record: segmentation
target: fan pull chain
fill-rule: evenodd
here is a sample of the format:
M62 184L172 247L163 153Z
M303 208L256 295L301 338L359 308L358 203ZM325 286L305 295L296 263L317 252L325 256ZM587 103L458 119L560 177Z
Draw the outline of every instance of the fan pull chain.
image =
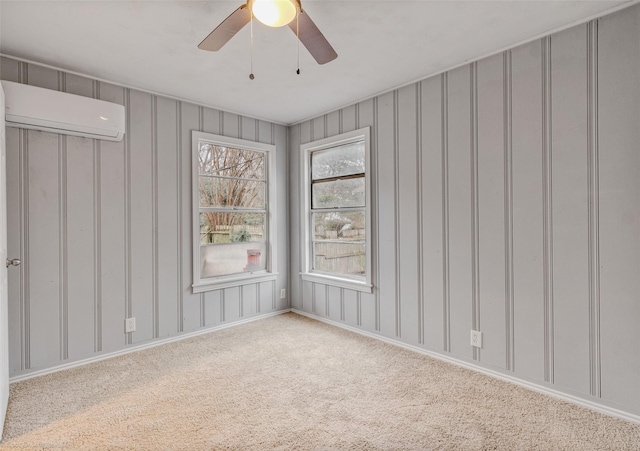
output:
M250 72L251 72L249 76L250 80L254 80L255 77L253 73L253 13L251 10L250 31Z
M300 49L299 28L299 16L301 12L300 8L297 15L296 16L296 27L297 47L297 70L296 72L299 76L300 72Z

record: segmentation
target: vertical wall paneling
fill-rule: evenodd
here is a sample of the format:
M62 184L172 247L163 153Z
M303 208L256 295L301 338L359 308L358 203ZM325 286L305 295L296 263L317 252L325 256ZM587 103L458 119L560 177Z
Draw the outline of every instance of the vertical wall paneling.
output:
M345 309L344 318L345 322L350 325L356 326L358 322L357 301L357 296L355 291L351 290L344 290L343 294L344 304L344 311Z
M59 246L59 309L60 351L60 360L66 360L68 356L68 260L67 235L67 136L58 136L58 194ZM58 72L58 90L62 91L66 91L66 77L64 73Z
M478 162L478 128L479 124L478 115L478 62L470 64L471 74L471 84L470 88L471 92L471 129L470 133L471 147L471 153L470 157L471 163L471 235L472 271L471 275L472 287L471 297L472 311L471 329L476 330L481 330L480 317L480 297L479 256L479 203ZM473 360L480 360L480 349L473 347Z
M325 317L327 316L326 285L318 283L313 283L313 300L315 307L315 313L320 316Z
M102 349L102 284L101 275L102 269L101 226L101 180L100 175L101 169L100 146L101 142L94 139L92 152L93 160L93 225L94 278L94 352L100 352ZM100 84L96 81L92 81L92 98L100 98Z
M554 313L553 268L553 240L552 193L552 107L551 44L551 36L542 39L542 88L543 136L542 140L543 148L543 250L544 276L544 343L545 363L544 370L546 382L554 383L554 322L553 317Z
M111 352L122 348L124 344L124 320L126 313L126 285L128 265L126 242L126 160L125 147L127 143L126 137L122 142L101 141L99 149L100 170L99 175L99 186L100 196L98 229L100 230L100 239L98 244L101 258L99 279L101 288L101 329L102 351ZM125 104L125 89L104 83L100 83L99 99L120 104Z
M450 325L451 321L450 276L449 215L449 142L448 138L449 134L449 118L448 107L449 101L448 72L441 75L441 100L442 144L441 148L442 154L441 160L442 164L442 250L443 286L443 334L444 350L451 353L451 329Z
M470 138L471 118L470 66L464 66L448 73L448 147L449 223L449 272L450 283L449 287L450 303L450 345L452 354L461 357L472 358L473 352L469 342L469 335L472 324L472 279L471 230L471 180L470 154L471 142Z
M66 140L66 158L63 159L65 179L63 198L66 204L65 216L72 219L65 222L63 239L66 250L65 290L66 294L67 358L79 358L94 352L98 345L96 339L99 335L96 330L99 319L97 312L98 305L93 299L96 294L97 268L96 263L97 237L95 202L100 199L94 191L97 186L95 179L97 174L95 159L97 155L96 140L69 136ZM68 76L66 82L66 91L93 97L94 84L91 80Z
M340 133L340 111L334 111L325 115L326 132L326 136L332 136L336 135Z
M151 255L152 265L152 338L159 338L159 324L160 320L159 305L159 264L158 249L159 245L158 232L158 210L159 206L158 195L158 118L157 96L153 95L151 98L151 125L152 129L151 134L151 156L152 160L151 165L151 192L152 234L152 257Z
M376 331L376 296L372 293L358 292L359 299L360 305L360 326L365 330L372 332Z
M28 187L28 224L29 246L27 258L29 262L29 330L30 334L29 345L30 368L41 368L58 362L61 356L60 293L60 216L59 196L60 182L58 136L50 133L30 131L27 134L27 172L25 176Z
M300 178L300 171L294 169L300 166L300 143L301 145L300 124L289 128L289 137L290 149L287 158L290 170L288 205L291 216L290 239L290 247L288 257L290 268L290 287L288 297L291 301L291 306L295 308L302 309L302 283L299 274L302 267L301 234L301 230L303 222L297 219L301 214L298 207L301 203L300 194L301 190L299 176Z
M222 112L222 125L221 129L224 136L239 138L240 126L241 118L236 114L226 112Z
M394 197L393 202L393 212L394 224L393 233L394 239L393 248L395 251L395 257L394 261L395 265L395 310L394 314L395 322L395 337L402 337L401 310L402 306L401 302L402 288L400 277L400 267L401 263L400 258L400 218L399 209L400 203L399 180L399 143L398 92L396 89L393 93L393 124L392 128L393 140L393 179L394 183L393 190Z
M638 349L640 330L637 323L640 316L640 218L640 154L637 147L640 141L640 84L638 77L640 69L640 8L635 6L599 20L597 27L597 55L592 55L597 63L597 101L597 116L592 119L596 121L597 140L592 143L593 172L592 177L594 188L599 187L599 209L599 224L594 221L593 239L598 238L600 277L600 294L594 293L594 316L599 308L601 398L640 415L640 390L637 385L640 378L640 353Z
M423 344L430 350L444 351L443 335L444 331L443 321L444 315L443 292L443 204L442 137L442 75L425 80L421 84L421 140L422 144L421 153L420 177L422 185L422 193L420 197L422 203L421 214L422 256L423 304Z
M513 261L513 179L512 156L512 54L509 50L503 53L503 67L504 133L504 212L505 264L505 322L506 360L505 364L507 370L514 371L515 360L514 343L514 314Z
M397 297L396 286L398 282L395 271L396 265L396 234L395 230L396 218L389 213L381 214L377 217L377 223L379 238L378 249L380 262L385 262L385 269L380 271L378 285L379 296L380 300L379 321L380 332L387 336L396 336L396 311ZM395 94L391 92L378 97L377 106L377 146L378 168L386 168L377 173L377 196L379 200L380 212L393 212L395 208L395 177L394 164L395 160L394 117Z
M341 288L331 286L327 286L328 314L329 318L335 321L339 321L342 320L342 316L341 311L342 295L343 289Z
M424 345L424 302L425 294L423 264L424 260L424 251L423 238L424 234L423 215L423 189L422 166L423 147L422 140L422 83L416 83L416 144L415 165L417 173L416 199L417 229L416 233L417 247L417 277L418 281L417 285L418 295L418 343Z
M124 139L125 143L125 159L124 163L125 179L124 183L125 187L124 193L125 197L125 215L124 219L125 237L125 259L124 263L125 273L125 319L132 316L132 281L131 283L132 275L131 262L132 258L131 251L131 154L131 135L132 123L131 116L132 110L131 106L130 89L125 88L125 135ZM132 337L131 333L127 333L125 339L125 344L132 344Z
M156 104L157 137L156 146L156 213L155 224L157 228L156 237L156 249L157 265L156 269L157 309L157 332L159 337L165 337L172 336L179 332L178 325L179 319L177 306L180 302L180 284L176 276L179 272L180 255L177 251L180 245L180 228L176 219L179 206L179 191L176 186L180 183L180 167L176 157L180 133L176 124L179 124L179 102L161 97L156 97Z
M341 110L341 128L340 133L344 133L358 129L357 128L357 117L356 119L357 111L357 105L353 105L346 107Z
M302 281L302 287L301 306L302 310L308 313L314 313L313 296L313 284L308 281Z
M136 331L131 333L131 343L153 339L154 319L154 287L153 275L154 265L153 244L154 240L153 207L153 165L154 143L153 110L154 104L152 95L130 89L129 94L130 121L129 142L130 210L130 269L131 273L130 286L130 316L136 318Z
M241 301L241 294L242 286L238 287L228 288L224 289L224 295L223 299L224 305L224 315L225 322L230 321L228 322L235 321L241 318L241 310L242 306Z
M505 270L506 254L505 237L506 233L505 188L507 167L505 165L505 134L504 57L502 53L477 62L477 194L478 207L474 220L477 224L477 266L478 287L477 328L483 333L482 362L493 367L506 368L505 288L506 284Z
M64 261L65 267L63 281L66 300L64 319L66 358L73 359L87 355L99 348L100 332L97 327L100 321L98 299L91 301L97 293L98 268L97 249L96 205L97 195L96 171L97 141L69 136L66 140L63 162L64 183L62 188L65 210L64 231L61 242L66 250ZM93 98L97 95L97 82L72 75L65 75L64 80L64 91Z
M201 122L199 127L200 131L216 134L222 134L222 115L223 113L217 110L209 108L200 107L200 116Z
M516 374L535 380L545 380L545 305L543 245L543 145L543 110L542 46L539 40L511 50L512 99L512 181L513 195L512 199L513 283L513 321L514 345L512 349Z
M183 251L182 253L184 235L182 225L182 217L183 207L182 209L183 195L182 180L183 174L182 163L183 159L182 152L183 127L182 102L176 102L176 138L175 149L176 171L176 183L177 205L175 219L177 234L177 244L176 248L177 264L177 271L176 314L177 318L176 327L178 333L183 332L184 304L184 286Z
M20 284L21 288L21 312L21 343L22 347L21 354L21 368L22 370L31 368L31 359L30 316L31 293L29 281L30 275L29 251L30 247L29 238L29 190L28 149L27 145L28 135L28 130L19 130L19 148L20 198L20 241L21 245L20 254L26 261L21 264Z
M418 125L417 107L419 91L415 83L399 90L397 94L397 156L397 219L397 244L398 304L398 333L402 340L411 343L419 343L420 331L420 307L421 299L418 283L419 279L418 224L418 172L416 164Z
M253 141L257 141L257 121L254 119L242 116L240 119L241 133L240 135L242 139Z
M245 318L251 317L256 315L257 311L256 303L257 303L257 284L249 284L241 286L241 294L242 306L241 304L242 317Z
M259 293L260 309L260 313L267 313L275 309L274 307L273 284L272 282L263 282L259 284Z
M182 331L186 332L195 330L200 327L202 305L200 295L192 293L191 287L192 281L192 238L191 234L192 214L191 208L192 202L192 162L191 134L192 130L198 130L200 126L200 120L199 107L191 104L181 103L181 137L180 144L181 166L181 215L182 220L181 227L181 267L182 279L181 283L182 301ZM223 321L228 321L226 307L224 311Z
M590 369L590 391L592 396L601 397L600 340L600 270L599 247L599 170L598 165L599 159L598 150L598 55L597 51L598 47L597 21L592 21L587 25L588 67L587 79L588 89L588 134L587 138L588 146L588 171L589 223L588 227L589 237L588 253L589 263L589 329L590 343L589 347Z
M277 175L276 180L277 202L276 209L280 219L278 223L283 225L278 227L277 234L277 252L276 259L278 263L277 269L279 273L278 280L273 283L272 308L278 310L290 307L291 291L289 287L290 274L289 251L291 240L291 235L289 226L290 212L288 205L288 181L290 172L289 160L287 151L289 146L287 128L281 125L272 124L270 136L272 144L277 144L278 149L276 155L277 159L276 164ZM281 300L279 295L282 288L286 289L286 298Z
M312 141L322 139L327 136L325 135L326 131L326 115L313 119L311 122Z
M584 393L590 393L589 346L589 270L588 252L589 234L587 143L587 41L586 24L559 33L551 39L552 115L552 188L553 280L554 384Z
M216 290L214 291L209 291L205 293L205 317L204 321L206 326L214 326L219 324L223 321L221 313L221 290Z

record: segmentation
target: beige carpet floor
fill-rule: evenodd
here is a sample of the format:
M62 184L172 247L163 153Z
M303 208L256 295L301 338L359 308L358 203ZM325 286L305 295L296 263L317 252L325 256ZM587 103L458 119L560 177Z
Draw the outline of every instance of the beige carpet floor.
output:
M12 384L2 449L134 449L253 450L286 449L481 450L640 450L640 426L609 417L526 389L293 314L284 314L155 348L61 372Z

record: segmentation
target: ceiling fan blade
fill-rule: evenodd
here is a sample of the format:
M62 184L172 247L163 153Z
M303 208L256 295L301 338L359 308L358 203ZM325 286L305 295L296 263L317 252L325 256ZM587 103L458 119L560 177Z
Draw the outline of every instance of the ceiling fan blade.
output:
M251 14L249 9L246 4L237 9L230 15L207 36L198 46L199 49L210 51L218 51L239 31L251 20Z
M319 64L325 64L335 59L338 55L312 20L304 11L300 11L298 18L299 24L296 24L296 19L292 20L289 24L289 26L295 34L297 26L299 26L299 39L318 63Z

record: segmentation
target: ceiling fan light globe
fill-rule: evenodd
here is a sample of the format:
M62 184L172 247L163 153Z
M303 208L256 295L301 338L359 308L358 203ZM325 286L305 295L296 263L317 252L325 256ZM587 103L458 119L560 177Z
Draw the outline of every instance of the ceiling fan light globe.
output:
M291 0L253 0L250 7L254 17L264 24L271 27L281 27L288 24L296 17L297 11L297 5Z

